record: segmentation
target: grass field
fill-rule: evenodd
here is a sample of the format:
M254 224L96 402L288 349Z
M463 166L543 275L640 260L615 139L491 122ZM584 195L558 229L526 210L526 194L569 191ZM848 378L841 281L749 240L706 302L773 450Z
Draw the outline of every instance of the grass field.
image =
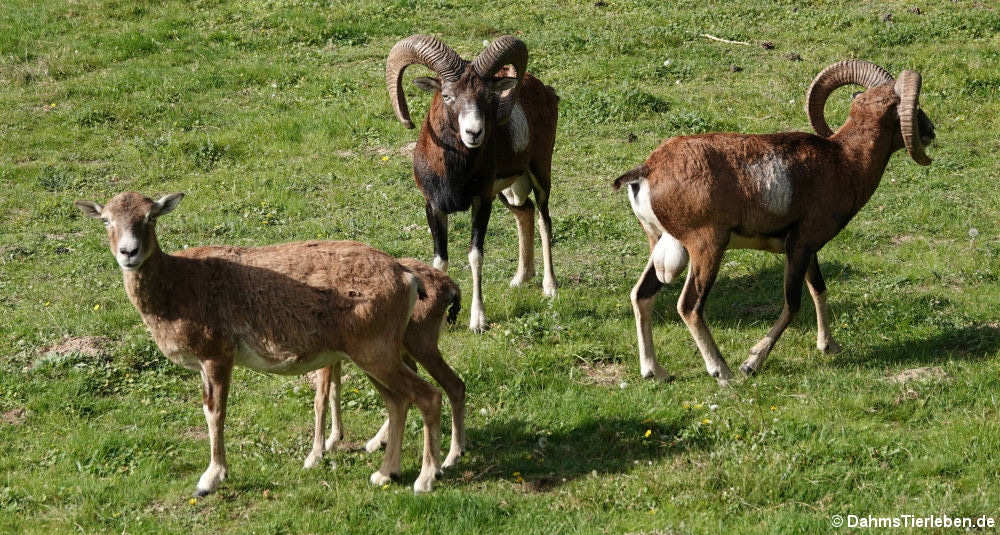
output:
M695 2L512 2L487 6L461 0L364 2L165 0L161 2L8 0L0 11L0 465L0 532L251 532L614 533L821 532L831 530L831 515L903 515L1000 516L1000 378L1000 140L1000 9L992 2L953 1ZM309 448L312 391L303 379L236 370L227 424L230 476L215 496L188 501L209 456L198 379L168 362L156 348L126 297L101 227L71 206L75 198L104 201L121 190L188 193L180 208L158 225L165 250L208 244L259 245L299 239L355 239L397 255L431 258L431 244L405 148L418 135L395 122L384 86L384 56L398 39L417 32L437 34L467 58L501 33L517 33L530 47L529 71L558 90L561 100L553 179L554 256L560 295L550 302L541 295L541 273L527 288L508 289L517 257L514 219L496 206L486 244L483 280L490 331L476 336L466 329L470 276L465 256L470 224L466 215L451 217L452 274L466 293L459 324L442 335L442 351L469 385L468 454L427 496L414 496L410 487L419 467L418 417L409 415L402 484L377 489L366 482L382 455L336 451L312 472L300 469ZM818 70L848 56L869 59L896 73L907 67L923 73L922 105L938 129L930 168L896 153L873 200L820 254L842 354L829 357L816 352L814 315L808 300L759 375L722 392L709 376L674 306L681 286L674 284L660 292L654 334L660 361L679 379L667 384L640 379L628 292L644 265L648 247L623 194L611 193L610 182L671 135L721 130L752 132L808 130L803 93ZM708 322L733 369L781 311L782 259L764 252L729 252L707 308ZM344 401L348 440L367 439L383 420L382 402L353 367ZM850 91L840 90L826 108L832 125L845 117ZM917 367L940 367L934 377L897 384L890 377ZM430 98L406 83L415 119L422 120ZM702 33L752 43L749 47L710 41Z

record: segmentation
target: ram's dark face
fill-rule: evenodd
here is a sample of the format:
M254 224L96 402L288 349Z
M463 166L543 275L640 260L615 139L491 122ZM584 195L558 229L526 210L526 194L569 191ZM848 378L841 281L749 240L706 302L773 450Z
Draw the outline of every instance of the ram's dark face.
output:
M483 79L469 69L456 81L442 81L436 78L423 77L415 79L414 83L423 90L430 92L440 92L440 97L447 114L448 123L457 131L463 144L470 149L478 148L488 139L496 111L497 96L504 91L515 86L517 82L515 78L499 78Z
M932 122L922 109L918 109L917 114L917 121L922 144L926 146L931 144L936 137L934 126Z

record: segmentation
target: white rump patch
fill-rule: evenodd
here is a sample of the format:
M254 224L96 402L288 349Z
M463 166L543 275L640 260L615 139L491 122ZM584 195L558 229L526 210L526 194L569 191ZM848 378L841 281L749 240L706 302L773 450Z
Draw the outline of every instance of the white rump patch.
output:
M753 179L762 207L769 212L776 215L783 215L787 213L792 201L792 187L787 163L778 155L771 153L762 158L747 165L746 169L749 176Z
M647 177L643 177L636 183L630 184L627 185L630 204L637 218L645 225L655 230L661 234L667 233L652 210ZM634 191L637 183L638 191Z
M519 102L513 106L507 128L510 136L512 149L516 153L522 152L527 148L530 137L530 129L525 114Z

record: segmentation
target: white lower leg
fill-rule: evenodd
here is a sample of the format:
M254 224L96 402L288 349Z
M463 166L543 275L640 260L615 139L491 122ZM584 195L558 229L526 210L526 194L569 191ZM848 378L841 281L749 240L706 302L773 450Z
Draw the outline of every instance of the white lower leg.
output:
M323 433L325 420L325 413L328 402L329 392L328 393L329 385L317 384L314 400L314 433L312 449L310 453L304 461L304 468L308 469L317 465L323 457L324 447Z
M841 351L839 344L835 341L830 333L829 322L829 310L826 298L826 292L818 293L810 285L809 288L813 300L816 314L817 324L817 348L825 353L834 354Z
M379 470L373 473L370 478L371 484L382 485L389 483L393 477L398 477L400 473L401 452L403 427L405 423L406 405L398 401L391 401L386 399L389 412L388 429L386 440L386 447L382 464Z
M223 441L222 412L218 406L211 410L208 405L202 405L208 426L210 447L210 464L206 470L199 479L196 489L196 495L201 496L214 492L227 475L227 468Z
M368 453L372 453L382 448L387 443L389 427L390 423L388 417L381 427L377 432L366 444L365 449Z
M442 465L442 468L449 468L455 465L464 452L465 437L464 434L464 406L460 407L452 402L452 421L451 442L449 452L445 460Z
M689 330L704 360L708 374L716 378L720 386L724 387L728 386L731 375L730 369L723 358L704 320L697 314L685 315L681 308L681 304L692 283L693 269L689 271L678 306L678 311Z
M539 212L537 220L540 234L543 258L543 290L545 295L551 297L555 296L557 285L554 272L551 249L551 229Z
M448 266L448 262L439 256L435 256L433 260L433 267L444 272L447 272Z
M433 483L441 471L440 454L440 400L438 400L437 418L430 420L425 419L423 431L424 441L424 446L421 471L414 484L414 493L431 492Z
M341 409L341 386L342 362L338 361L332 367L331 383L332 395L330 399L330 407L332 415L331 422L331 432L325 443L325 449L328 450L332 449L336 442L342 440L344 436Z
M472 272L473 286L473 291L470 315L470 329L476 332L483 332L486 327L486 320L482 302L482 284L481 280L482 276L482 252L478 249L474 247L470 250L468 257L470 267Z
M655 295L644 299L638 296L638 292L652 262L650 260L642 276L631 292L631 301L635 319L639 351L640 371L643 378L666 378L670 375L657 363L652 338L652 313L655 300Z
M517 227L519 251L519 259L517 272L510 282L510 286L515 287L520 285L534 277L535 273L534 260L534 236L532 223L531 212L525 211L516 211L512 209L514 215L517 222Z

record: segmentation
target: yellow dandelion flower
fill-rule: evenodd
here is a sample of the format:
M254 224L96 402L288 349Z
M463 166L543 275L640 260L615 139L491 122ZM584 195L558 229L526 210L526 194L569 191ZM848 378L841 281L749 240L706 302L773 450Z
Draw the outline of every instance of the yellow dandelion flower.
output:
M645 438L649 438L650 437L652 433L651 429L647 429L644 435Z
M703 418L705 419L702 419L701 423L706 425L711 424L711 420L707 418Z
M688 402L684 402L683 404L682 402L682 408L687 409L691 408L690 407L690 405Z
M388 161L389 159L389 157L387 156L383 156L382 159L382 161Z
M701 409L705 406L703 404L699 403L693 406L695 407L693 408L697 409Z
M96 311L100 309L100 304L95 304L93 308L94 311Z
M773 411L774 411L778 408L777 407L772 405L771 407L770 405L770 410Z
M197 503L197 499L192 497L192 498L189 499L188 502L190 505L196 505Z
M520 477L521 475L522 474L518 471L516 471L511 474L515 477Z
M51 301L46 301L44 304L44 306L49 306L51 305Z

